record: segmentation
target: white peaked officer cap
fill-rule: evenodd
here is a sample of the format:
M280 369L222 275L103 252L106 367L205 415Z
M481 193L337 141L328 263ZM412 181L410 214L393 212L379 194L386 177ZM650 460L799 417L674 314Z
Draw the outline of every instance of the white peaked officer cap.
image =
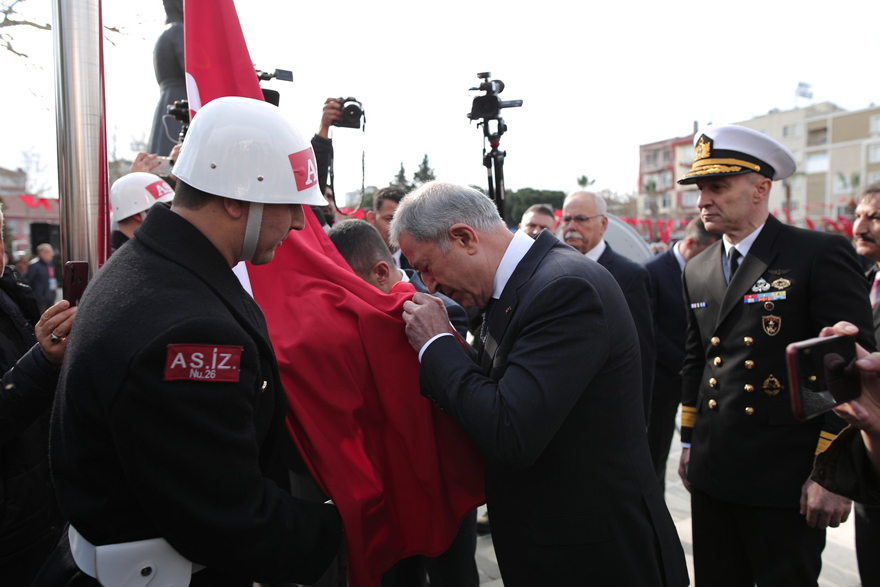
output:
M188 185L207 193L232 199L265 204L301 204L322 206L327 204L318 187L318 171L315 155L310 144L291 121L275 106L263 101L241 97L220 97L206 104L195 115L172 173Z
M752 129L735 125L707 126L694 137L695 155L692 169L677 183L682 184L691 184L703 178L743 174L750 172L756 172L772 180L780 180L790 176L796 171L796 160L792 153L779 142L764 134Z

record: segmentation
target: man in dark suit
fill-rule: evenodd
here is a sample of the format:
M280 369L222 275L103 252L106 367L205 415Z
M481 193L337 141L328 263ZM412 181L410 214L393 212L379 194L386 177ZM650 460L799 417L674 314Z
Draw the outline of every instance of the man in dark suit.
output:
M37 258L30 262L26 280L31 287L37 300L39 312L43 312L55 303L57 283L54 264L54 249L49 243L43 243L37 246Z
M707 231L700 218L696 216L688 225L683 239L677 242L665 252L650 259L645 265L651 277L651 299L656 351L656 358L650 414L648 425L648 442L654 465L661 487L665 487L666 464L675 426L675 418L681 399L682 376L681 371L684 359L686 331L687 326L681 278L685 263L719 239L718 235Z
M640 366L635 328L620 289L606 270L543 231L534 240L523 233L510 234L491 199L468 187L431 182L404 198L392 222L392 237L432 291L441 291L466 307L489 307L478 357L471 356L454 338L440 302L419 293L403 305L407 336L421 358L421 394L435 402L461 426L485 456L486 494L492 521L493 541L504 584L509 587L540 585L686 585L688 580L681 546L652 470L644 429L640 391Z
M636 327L640 353L644 416L647 423L650 410L655 351L650 299L650 276L646 269L614 251L603 239L607 226L607 205L602 197L589 192L578 192L568 195L563 204L562 231L566 243L607 269L614 277L623 292Z
M809 479L815 454L822 452L844 426L842 420L832 413L802 423L793 417L785 353L788 343L817 336L822 327L846 319L860 328L859 343L871 350L874 346L868 293L854 250L845 238L784 225L769 214L768 199L773 181L789 177L796 169L795 157L780 143L750 128L731 126L708 127L695 136L695 159L692 169L679 183L695 183L700 191L697 205L707 229L724 234L723 238L685 266L683 282L688 323L686 356L683 373L681 476L691 491L695 577L701 585L723 586L817 585L827 526L835 527L847 518L852 502L829 492Z
M873 311L875 342L880 342L880 275L877 270L880 262L880 182L867 186L856 209L853 230L857 252L874 262L866 273L870 287L870 299ZM880 508L866 506L856 503L855 508L855 524L856 546L860 576L862 585L866 587L880 586L880 563L876 555L880 550Z

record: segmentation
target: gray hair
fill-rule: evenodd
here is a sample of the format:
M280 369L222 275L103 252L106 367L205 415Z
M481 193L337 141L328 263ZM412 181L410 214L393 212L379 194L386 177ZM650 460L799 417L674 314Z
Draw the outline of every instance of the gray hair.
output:
M580 192L575 192L566 196L563 206L576 197L582 197L587 196L591 198L595 204L598 215L607 216L607 205L604 198L594 193L585 191L578 191Z
M399 238L404 233L408 233L417 242L434 242L445 256L451 249L448 231L454 224L463 223L480 232L492 232L500 228L506 230L506 226L499 214L494 202L485 195L471 187L434 181L426 184L403 198L395 213L390 228L390 239L392 246L399 247Z

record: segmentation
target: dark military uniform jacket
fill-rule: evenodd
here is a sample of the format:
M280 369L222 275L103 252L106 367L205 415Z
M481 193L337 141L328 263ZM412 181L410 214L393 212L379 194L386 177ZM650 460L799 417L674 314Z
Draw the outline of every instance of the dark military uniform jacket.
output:
M802 485L809 479L815 452L824 449L843 427L843 421L832 412L803 423L793 416L788 380L785 350L789 343L818 336L821 328L845 319L860 327L858 342L868 349L874 349L871 309L862 273L852 246L845 238L786 226L770 215L728 287L722 269L723 242L719 241L686 264L683 279L688 325L686 358L683 371L682 442L691 442L689 480L693 486L717 498L734 503L768 507L798 507Z
M129 244L119 249L95 277L81 303L65 359L52 422L51 461L59 501L71 524L92 544L101 545L163 537L184 557L207 568L194 574L191 585L250 585L252 581L313 583L338 551L341 524L334 506L297 501L275 484L276 452L282 435L287 404L263 315L239 283L224 258L200 232L164 204L156 204Z

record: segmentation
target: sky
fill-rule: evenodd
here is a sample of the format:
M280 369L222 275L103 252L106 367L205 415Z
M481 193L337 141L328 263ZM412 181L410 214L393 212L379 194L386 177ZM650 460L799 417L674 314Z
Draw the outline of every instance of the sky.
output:
M639 145L690 134L694 125L741 121L779 109L829 101L853 111L880 101L876 59L880 52L880 36L876 31L880 5L862 1L806 2L745 0L735 4L688 1L579 3L550 0L538 3L447 0L443 4L395 1L307 3L290 0L237 0L236 5L252 60L260 70L289 69L294 83L271 81L264 85L281 91L281 106L308 136L317 131L325 98L354 96L364 104L366 131L333 128L337 193L357 189L361 183L361 154L365 157L366 185L387 186L403 164L410 177L426 153L439 180L486 185L482 131L467 119L480 71L506 82L502 100L523 99L523 107L501 110L509 129L500 142L507 154L504 171L508 190L524 188L575 191L581 174L596 180L593 190L609 189L622 194L637 192ZM159 94L152 66L152 49L165 24L161 0L103 0L103 22L124 32L105 34L105 88L109 146L119 157L131 158L131 139L147 139ZM0 111L4 112L0 167L22 167L24 152L37 153L42 169L36 180L57 195L52 33L22 28L14 30L16 48L30 55L27 60L0 49ZM51 21L50 1L27 0L19 5L23 15ZM813 100L794 97L799 82L812 83Z

